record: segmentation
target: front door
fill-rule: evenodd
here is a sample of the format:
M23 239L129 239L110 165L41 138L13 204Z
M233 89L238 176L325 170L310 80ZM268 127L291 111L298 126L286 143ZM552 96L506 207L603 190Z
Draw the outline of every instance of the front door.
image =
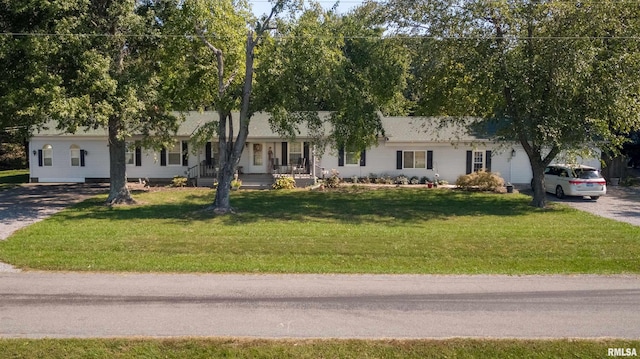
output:
M249 173L267 173L266 168L267 168L266 164L265 155L265 145L262 143L250 143L250 169Z

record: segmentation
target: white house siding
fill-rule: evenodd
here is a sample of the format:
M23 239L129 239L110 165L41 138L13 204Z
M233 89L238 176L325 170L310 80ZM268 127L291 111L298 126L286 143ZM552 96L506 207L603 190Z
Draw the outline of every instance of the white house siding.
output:
M105 138L80 138L74 139L66 136L61 138L33 138L30 144L30 176L34 181L43 182L83 182L93 179L108 179L110 175L108 146ZM127 165L127 176L129 180L144 179L169 179L175 176L184 176L188 168L198 163L198 156L189 149L188 166L174 165L160 166L160 152L142 149L141 166ZM38 155L37 151L47 144L51 145L53 150L52 166L39 166ZM70 147L74 144L86 151L84 166L72 166ZM185 137L179 140L187 140Z
M482 141L467 136L455 146L445 139L451 136L444 135L439 137L425 132L419 119L405 118L385 118L383 122L389 137L379 141L378 146L366 150L364 165L339 165L339 150L327 148L315 164L329 172L333 169L338 170L342 178L363 177L372 174L394 176L401 175L434 178L437 173L442 179L452 183L467 170L467 151L491 151L491 171L499 173L508 182L519 184L529 183L532 175L528 158L520 145L504 146L488 143L475 143ZM32 138L30 145L30 169L32 179L42 182L80 182L92 179L109 179L109 156L105 130L95 130L74 135L63 134L56 130L42 131ZM268 148L272 149L274 161L282 166L286 164L290 166L289 159L292 141L281 138L270 129L266 114L253 119L248 140L239 163L244 173L269 173ZM185 175L188 169L206 160L206 147L195 150L189 148L188 164L161 166L160 152L142 149L140 166L127 165L127 175L130 181L143 178L168 180L175 176ZM431 151L433 168L409 168L397 169L397 151ZM186 141L207 114L190 114L178 133L177 141ZM46 143L53 146L53 166L38 166L38 152ZM85 166L72 166L70 146L74 144L86 151ZM255 144L262 145L262 167L252 164ZM600 168L598 158L578 162ZM302 132L296 142L305 142L307 136ZM307 163L312 164L310 147ZM316 171L317 176L322 176L322 172ZM291 169L281 166L280 170Z
M86 178L109 178L108 152L105 151L106 145L106 140L99 138L41 138L39 139L33 139L30 144L30 177L40 182L84 182ZM76 145L87 152L85 156L85 166L71 166L71 153L70 149L72 145ZM52 166L39 166L38 150L42 150L46 144L51 145L53 153L52 160Z
M381 142L378 146L367 150L365 154L366 159L365 166L355 165L339 166L336 150L326 150L320 161L320 166L331 172L332 168L339 172L340 177L349 178L354 176L363 177L373 174L380 176L386 175L394 177L404 175L410 178L414 176L421 177L425 176L433 180L438 173L440 179L454 183L460 175L466 173L467 161L467 151L481 151L486 154L488 150L492 152L491 167L492 172L498 172L506 181L514 183L529 183L531 176L531 172L528 159L522 150L512 159L510 149L508 150L485 146L473 146L469 144L460 144L454 147L449 143L433 143L429 144ZM397 169L397 151L432 151L433 157L432 168L409 168Z

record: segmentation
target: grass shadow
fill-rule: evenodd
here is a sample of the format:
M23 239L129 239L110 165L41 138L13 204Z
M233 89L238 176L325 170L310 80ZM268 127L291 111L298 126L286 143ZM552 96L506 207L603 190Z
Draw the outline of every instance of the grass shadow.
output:
M320 222L327 221L356 224L373 221L401 225L414 221L439 220L460 216L517 216L535 212L539 210L529 206L529 197L521 195L511 195L487 193L472 193L454 190L436 190L399 188L371 190L356 187L320 192L295 190L291 191L240 191L232 194L231 202L238 213L218 217L223 224L234 225L268 221ZM98 219L123 220L140 219L160 219L187 224L194 221L208 221L215 216L205 209L211 204L215 191L182 191L175 195L165 197L161 194L150 203L145 203L146 196L141 199L141 204L131 206L109 207L103 205L104 201L103 197L95 197L58 214L56 217L64 220L93 218Z

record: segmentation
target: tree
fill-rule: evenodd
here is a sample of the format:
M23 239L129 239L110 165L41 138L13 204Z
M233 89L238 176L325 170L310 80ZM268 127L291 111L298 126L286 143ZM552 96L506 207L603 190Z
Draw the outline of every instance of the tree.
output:
M338 108L342 111L331 117L335 128L343 130L334 132L346 144L358 147L369 145L375 140L375 133L381 129L376 111L382 108L381 99L390 103L388 91L404 84L402 80L385 84L373 70L381 69L366 62L388 57L396 59L386 45L379 41L381 30L374 30L375 40L349 40L350 47L345 44L341 28L348 28L333 13L324 14L318 4L312 4L310 10L286 21L276 17L287 9L294 15L299 8L295 1L275 1L270 13L254 20L242 2L202 0L189 0L174 4L174 12L167 12L166 25L183 36L174 40L173 50L183 67L181 80L175 82L175 90L184 99L183 108L215 108L219 118L202 127L197 137L207 140L217 135L219 147L219 162L218 185L213 206L214 213L228 213L233 211L229 198L231 182L246 142L251 116L256 111L268 111L272 113L273 124L284 133L292 133L302 119L308 119L311 126L318 130L322 127L316 111ZM310 37L296 41L283 40L296 31L309 31ZM240 109L239 129L233 128L232 111ZM363 78L357 83L346 76L349 72ZM375 89L368 92L359 90L375 83ZM350 57L345 56L348 47L355 53ZM326 79L326 86L318 86L320 79ZM365 52L367 57L358 57L357 51ZM401 65L399 70L387 68L394 73L403 72ZM364 63L372 68L369 72L363 67ZM254 92L254 72L257 78ZM304 88L314 91L300 91ZM353 115L346 121L346 115Z
M368 4L345 16L338 16L332 11L324 11L317 3L294 20L280 27L266 42L261 54L270 61L259 62L257 70L256 106L271 113L272 125L284 135L295 138L300 126L308 126L311 134L319 141L321 149L327 141L336 148L357 152L377 144L379 136L384 134L379 114L399 114L405 112L405 102L401 94L406 85L406 78L409 61L408 53L400 40L386 37L383 28L374 25L371 8ZM319 117L318 110L331 111L327 119ZM325 121L329 123L330 133L324 134Z
M253 83L255 52L263 37L271 28L273 17L284 8L285 1L279 1L275 3L269 15L254 23L246 3L229 0L187 0L183 1L170 1L171 5L165 6L161 16L165 28L176 36L167 49L174 61L170 67L175 68L174 76L168 80L174 96L182 98L178 109L185 110L211 108L216 110L218 117L202 127L196 135L196 142L200 143L214 136L218 137L219 155L218 187L212 207L215 213L221 214L233 212L229 199L231 183L247 139L251 114L250 106ZM233 127L232 111L240 109L239 129Z
M0 137L3 143L7 141L25 146L32 131L48 120L48 107L55 95L55 77L48 73L47 65L54 57L57 50L52 33L57 19L70 16L73 8L72 2L40 3L0 0L0 68L2 80L0 84ZM37 32L37 36L30 35Z
M107 128L110 160L110 190L107 204L134 203L126 183L126 140L134 133L144 134L146 143L168 143L177 129L177 117L170 114L171 100L161 89L162 80L161 53L163 46L160 26L154 13L152 1L112 0L79 1L65 3L72 9L71 16L56 19L53 42L58 49L55 62L47 61L48 73L57 80L53 90L55 94L49 115L58 122L58 126L72 133L82 127L89 128Z
M637 15L640 5L636 2L582 2L574 3L562 1L476 1L454 2L445 0L416 2L418 11L408 14L405 3L393 0L388 3L388 19L403 19L395 24L411 34L417 51L416 71L417 81L412 93L416 101L418 113L457 116L479 116L480 127L494 129L496 140L517 141L524 147L531 164L534 188L533 206L542 207L546 206L543 170L561 152L594 149L618 149L629 132L640 127L640 51L637 36L640 25Z

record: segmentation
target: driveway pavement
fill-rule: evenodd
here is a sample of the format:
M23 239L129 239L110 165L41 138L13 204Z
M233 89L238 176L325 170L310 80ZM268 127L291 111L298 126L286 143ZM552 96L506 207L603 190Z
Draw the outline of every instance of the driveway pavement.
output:
M607 195L601 197L596 201L588 199L590 197L570 197L560 200L551 194L547 194L547 198L551 201L564 203L574 208L600 216L631 224L636 226L640 226L640 187L621 187L607 186Z
M108 192L108 186L101 184L26 184L16 188L0 191L0 240L4 240L17 230L46 218L70 205L74 204L94 195ZM0 272L12 270L12 267L0 262Z

